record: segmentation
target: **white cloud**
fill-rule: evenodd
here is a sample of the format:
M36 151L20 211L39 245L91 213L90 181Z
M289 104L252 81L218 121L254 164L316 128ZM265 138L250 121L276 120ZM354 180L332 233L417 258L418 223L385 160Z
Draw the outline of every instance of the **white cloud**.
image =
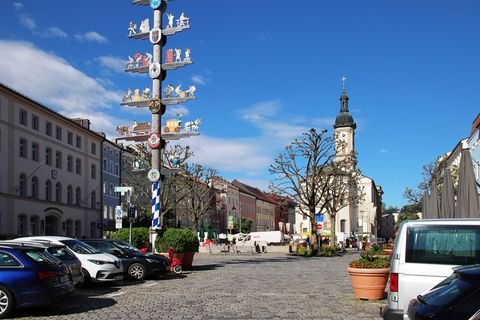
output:
M108 41L108 39L98 33L94 31L91 31L83 34L79 34L75 35L75 39L81 42L96 42L101 44L109 42Z
M11 5L13 5L15 11L19 11L23 9L24 6L23 3L19 2L15 2Z
M47 28L43 35L44 37L55 38L68 38L68 35L64 31L59 28L55 27L51 27Z
M379 152L381 154L389 153L389 150L384 148L382 149L380 149Z
M265 119L274 117L277 113L280 107L279 105L279 101L275 100L271 101L259 103L251 107L243 109L240 111L242 115L243 119L253 123L258 123L265 120Z
M34 19L27 15L23 14L22 13L19 17L20 24L30 30L33 31L36 29L36 23Z
M233 138L224 139L200 135L201 136L192 137L186 140L183 144L187 144L191 147L194 154L192 161L217 169L220 173L225 172L232 172L243 175L256 176L264 174L272 162L272 158L264 144L255 139L231 139Z
M108 90L97 81L71 66L63 59L53 54L45 52L26 42L6 41L0 39L0 52L9 52L11 57L7 60L0 60L0 81L18 91L71 118L74 111L79 114L94 115L102 110L109 110L113 105L117 106L122 97L118 92ZM93 127L97 125L92 121Z
M114 71L118 73L124 73L124 69L125 65L126 64L125 59L120 58L111 56L102 56L95 59L99 61L100 65L106 68Z
M199 75L194 75L193 77L192 75L191 81L196 84L203 85L205 85L206 84L208 80L204 77Z

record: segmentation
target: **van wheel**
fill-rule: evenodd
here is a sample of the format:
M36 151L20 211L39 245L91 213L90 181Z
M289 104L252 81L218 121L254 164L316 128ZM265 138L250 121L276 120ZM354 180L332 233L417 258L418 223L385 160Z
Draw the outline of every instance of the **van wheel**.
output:
M4 318L6 317L10 314L14 307L14 303L12 295L9 291L9 290L2 286L0 286L0 318Z
M128 275L133 278L137 280L141 280L145 279L146 275L146 267L139 263L134 263L128 267Z

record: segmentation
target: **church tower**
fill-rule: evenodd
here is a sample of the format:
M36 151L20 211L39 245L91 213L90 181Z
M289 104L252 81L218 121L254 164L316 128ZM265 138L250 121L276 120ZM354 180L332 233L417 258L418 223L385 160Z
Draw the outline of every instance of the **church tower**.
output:
M348 104L349 99L346 90L345 82L347 78L344 75L342 78L342 92L340 96L340 113L337 115L334 126L334 133L336 144L336 155L335 160L342 160L346 156L355 153L354 136L356 125L351 114L349 113Z

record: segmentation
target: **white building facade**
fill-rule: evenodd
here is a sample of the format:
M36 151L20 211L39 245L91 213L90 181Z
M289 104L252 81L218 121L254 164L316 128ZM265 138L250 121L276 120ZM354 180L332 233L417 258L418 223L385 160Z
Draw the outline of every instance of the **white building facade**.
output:
M95 237L100 235L102 198L102 145L104 137L88 129L89 123L71 120L5 86L0 83L0 237L5 238L32 235L62 235L74 237Z

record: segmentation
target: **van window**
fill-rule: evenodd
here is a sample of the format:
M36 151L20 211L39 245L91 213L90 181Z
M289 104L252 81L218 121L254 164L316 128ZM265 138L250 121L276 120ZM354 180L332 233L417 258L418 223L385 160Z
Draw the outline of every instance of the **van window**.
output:
M460 265L480 263L480 226L448 226L420 225L407 228L406 251L406 262L456 265Z

